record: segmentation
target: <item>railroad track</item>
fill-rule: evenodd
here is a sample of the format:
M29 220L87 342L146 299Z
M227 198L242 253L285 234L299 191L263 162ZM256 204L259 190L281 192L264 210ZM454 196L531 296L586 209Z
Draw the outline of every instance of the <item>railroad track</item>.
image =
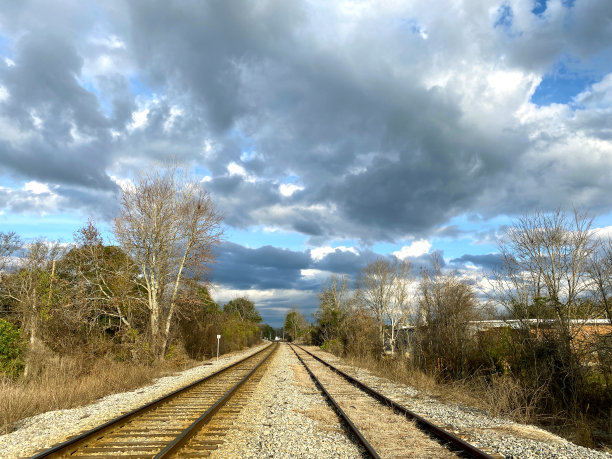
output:
M426 456L448 457L452 456L493 459L493 457L453 434L432 423L347 374L300 346L289 345L317 385L324 393L357 442L371 457L378 458L380 453L386 456L398 456L407 457L414 456L415 452L409 453L409 449L420 449L419 455ZM424 443L420 447L408 441L404 444L407 449L403 453L396 448L402 448L402 441L396 432L406 429L399 435L409 437L409 428L401 423L410 418L419 429L435 440L446 449L448 456L438 449L424 450L422 448L430 448ZM389 416L389 407L398 419L381 428L385 419ZM379 438L383 430L389 435L389 441ZM366 398L371 402L375 399L378 409L374 407ZM390 429L396 429L395 433L387 431ZM377 424L375 419L380 419L381 423ZM360 431L361 426L365 427L364 432ZM393 443L395 450L389 449ZM379 445L376 449L371 444ZM364 408L368 414L363 415ZM353 421L349 416L356 418Z
M206 457L223 442L223 438L261 378L271 355L277 351L279 344L273 344L250 356L187 386L47 450L38 453L31 459L65 457L102 457L117 456L125 458Z

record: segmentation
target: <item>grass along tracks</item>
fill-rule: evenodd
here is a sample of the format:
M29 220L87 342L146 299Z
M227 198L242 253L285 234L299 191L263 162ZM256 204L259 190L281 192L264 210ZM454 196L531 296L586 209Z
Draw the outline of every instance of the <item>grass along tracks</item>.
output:
M232 418L238 415L250 393L260 378L270 357L277 349L279 345L271 345L260 351L192 384L78 436L55 447L37 454L33 458L54 457L107 457L113 455L124 457L170 457L179 454L183 457L205 457L221 443L226 431L232 426Z

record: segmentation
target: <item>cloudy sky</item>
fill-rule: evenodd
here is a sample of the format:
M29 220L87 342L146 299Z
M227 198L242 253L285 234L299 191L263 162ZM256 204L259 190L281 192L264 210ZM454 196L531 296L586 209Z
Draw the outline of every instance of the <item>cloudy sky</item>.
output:
M25 238L43 237L71 241L73 232L91 216L107 229L117 212L119 185L136 172L172 156L193 167L226 217L227 233L212 273L215 298L222 303L243 293L255 300L265 320L278 326L290 306L297 305L308 315L316 306L316 292L331 272L352 275L377 256L395 256L420 262L437 249L451 267L478 273L495 263L495 238L513 218L528 211L578 207L597 215L596 227L612 226L612 2L608 0L451 0L434 2L427 0L328 0L92 1L0 1L0 231L15 231Z

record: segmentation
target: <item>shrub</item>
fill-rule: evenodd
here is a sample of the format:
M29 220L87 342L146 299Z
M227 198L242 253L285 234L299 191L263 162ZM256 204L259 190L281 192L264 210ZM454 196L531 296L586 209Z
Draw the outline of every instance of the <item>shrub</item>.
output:
M12 378L16 378L22 373L24 366L22 355L21 338L20 329L13 324L0 318L0 372L6 376Z
M321 345L321 349L325 351L333 354L338 356L342 356L344 352L344 346L339 338L335 338L333 339L327 340Z

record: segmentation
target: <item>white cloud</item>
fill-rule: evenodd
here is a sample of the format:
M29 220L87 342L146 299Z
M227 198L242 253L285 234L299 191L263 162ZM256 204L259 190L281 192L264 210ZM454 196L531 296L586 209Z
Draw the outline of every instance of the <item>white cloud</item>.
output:
M398 259L402 260L408 257L417 257L421 255L427 254L432 246L430 242L424 239L422 239L413 241L409 246L404 246L398 251L392 252Z
M99 37L92 37L89 41L93 44L102 46L111 49L125 49L126 47L125 42L115 35L110 35Z
M575 102L586 107L596 109L605 109L609 110L612 105L612 73L607 75L600 81L579 94L574 99Z
M336 247L326 246L319 247L310 250L310 255L313 261L320 261L328 255L337 251L344 252L351 252L358 256L358 251L353 247L340 246Z
M9 96L8 90L4 86L0 84L0 102L4 102L4 101L8 100Z
M51 192L47 184L42 183L35 181L30 181L25 183L24 188L25 191L28 191L34 194L38 194L49 193Z
M291 289L269 289L265 290L245 289L233 289L224 287L218 284L213 284L211 290L211 295L216 302L222 305L236 298L245 296L254 302L259 310L272 310L280 312L288 312L293 304L303 304L308 301L311 302L316 296L314 292ZM288 306L275 306L280 297L287 300L282 302Z
M244 177L248 176L244 168L240 165L233 161L227 165L227 170L230 176L231 175L238 175Z
M80 145L89 143L95 141L96 137L82 133L74 122L72 122L71 125L70 133L74 143Z
M172 106L170 109L170 114L164 123L164 129L166 132L170 130L173 126L176 121L177 118L181 117L184 113L182 109L177 106Z
M139 110L132 113L132 123L128 125L128 131L132 131L145 126L147 122L149 111L148 107L143 109Z
M231 161L227 166L227 170L230 176L234 176L235 175L243 177L246 181L251 183L256 181L255 177L247 173L243 166L240 165L234 161Z
M316 269L302 269L300 270L300 274L304 279L311 280L323 280L329 277L330 273L327 271L320 270Z
M36 129L41 129L43 125L43 121L38 115L36 111L37 110L31 109L33 110L30 110L29 114Z
M303 186L301 186L293 184L281 184L279 187L279 191L283 196L288 197L290 196L297 191L305 190Z
M607 226L605 227L593 228L592 233L597 237L603 239L611 239L612 241L612 226Z
M122 178L112 175L108 177L122 189L124 189L135 186L134 185L133 183L130 179L126 178Z

